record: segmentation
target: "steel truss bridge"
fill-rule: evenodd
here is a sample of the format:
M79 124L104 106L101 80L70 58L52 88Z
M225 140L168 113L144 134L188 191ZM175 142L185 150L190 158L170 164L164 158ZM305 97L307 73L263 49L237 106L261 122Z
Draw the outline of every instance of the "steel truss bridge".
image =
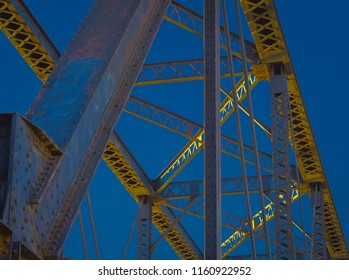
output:
M148 0L138 1L96 0L67 49L61 54L22 0L0 0L0 28L44 85L25 116L15 113L0 114L0 259L63 259L62 247L76 218L84 225L80 209L83 198L88 201L96 248L96 257L101 258L97 241L103 237L101 232L97 237L88 187L101 157L139 206L131 234L135 231L137 236L137 259L150 259L158 244L166 241L180 259L348 259L348 250L308 118L291 59L273 0L209 0L197 1L198 10L191 10L192 1ZM176 134L187 141L157 176L150 178L128 148L128 142L121 139L116 124L123 121L124 114L134 117L149 125L157 126ZM148 61L147 55L161 25L172 25L201 41L203 49L196 52L197 56L181 60ZM196 111L203 112L203 124L142 98L142 89L162 90L159 84L168 88L189 85L191 92L196 84L204 106ZM204 167L201 177L192 172L192 180L179 181L181 172L197 157ZM189 221L199 219L203 224L194 231L184 217ZM134 135L133 140L142 145L142 135ZM86 238L82 229L82 239L87 257ZM231 171L229 176L222 176L222 169ZM251 36L243 26L247 23ZM264 102L252 102L256 97ZM196 235L201 236L202 242L197 240ZM263 90L263 98L258 97Z

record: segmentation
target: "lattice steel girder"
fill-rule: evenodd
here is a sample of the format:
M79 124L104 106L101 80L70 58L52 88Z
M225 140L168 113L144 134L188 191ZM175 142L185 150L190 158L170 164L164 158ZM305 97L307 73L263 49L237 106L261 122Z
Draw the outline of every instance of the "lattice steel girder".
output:
M139 75L135 85L138 86L156 84L191 81L200 80L204 79L204 59L193 59L191 60L175 61L152 63L144 65ZM229 77L230 74L228 66L226 57L221 57L220 62L220 77L222 78ZM241 72L235 72L236 76L241 76L244 74Z
M23 1L19 0L0 0L0 28L8 38L14 46L40 79L43 81L47 79L53 68L59 56L59 52L53 45L43 30L30 12Z
M189 181L187 182L178 182L169 184L162 194L163 199L165 199L164 204L172 208L179 210L185 209L192 198L196 197L197 198L203 196L203 181ZM248 224L246 219L233 214L227 211L222 211L222 226L234 229L235 230L246 231L246 227ZM244 194L244 187L242 178L227 178L222 180L222 186L221 195L229 195ZM203 218L204 208L202 200L197 200L187 211L188 214ZM263 176L263 185L265 193L270 193L273 189L271 182L273 176ZM258 181L256 177L249 177L248 180L250 193L257 193L259 189L258 186Z
M172 198L165 201L166 205L174 209L181 211L186 210L185 213L199 218L203 218L203 211L204 207L202 199L199 198L202 196L202 192L199 190L197 185L193 184L191 189L196 189L189 198L177 198L179 199ZM244 233L248 232L249 222L248 224L248 219L242 217L234 214L229 211L222 211L222 226ZM295 237L296 247L296 252L300 252L300 249L303 245L303 240L299 238ZM262 212L258 212L261 213L254 216L254 223L259 223L262 218ZM264 232L259 231L259 227L255 236L256 237L265 240ZM275 236L274 232L270 232L269 239L275 245ZM297 187L294 185L292 185L292 192L293 196L297 195ZM295 226L301 231L303 231L299 225L293 220L294 227ZM306 232L305 234L309 240L311 238ZM190 202L195 198L195 204ZM311 241L307 240L309 247ZM189 204L191 204L190 208L187 209ZM271 175L269 181L271 181ZM304 249L302 252L304 253Z
M73 40L43 88L28 114L28 119L34 124L47 133L49 137L64 153L57 164L49 165L49 169L40 179L40 174L36 175L38 165L31 166L34 170L31 174L32 179L43 181L44 192L37 204L31 206L32 211L25 219L33 221L27 226L31 232L37 227L40 232L35 240L30 240L29 235L25 236L14 231L13 236L39 255L50 256L59 254L66 236L73 221L88 184L101 157L111 131L122 110L165 12L169 1L158 0L148 1L129 1L125 2L108 0L102 0L95 3ZM14 189L19 190L29 187L25 180L30 176L24 175ZM24 157L29 148L16 155ZM109 30L119 30L111 37ZM11 213L20 211L17 206ZM21 205L30 206L23 200ZM27 196L21 192L20 199ZM43 222L38 226L42 216ZM11 229L13 221L9 221Z
M271 102L272 125L271 132L272 136L273 164L274 198L275 210L276 213L275 218L276 252L276 259L295 259L292 229L292 211L290 187L291 186L290 173L290 149L288 140L289 132L288 128L289 114L289 96L287 80L287 76L281 63L272 65L272 72L270 80Z
M124 112L132 115L169 130L185 137L191 139L201 130L203 130L203 126L176 114L140 99L132 96L131 95L125 107ZM221 142L222 152L230 156L240 159L240 152L237 140L223 135L221 137ZM261 165L261 168L269 172L272 172L272 168L271 155L270 155L259 150L259 157ZM245 161L251 164L255 164L253 147L246 144L244 144ZM292 166L292 178L296 178L296 170L295 166Z
M201 130L203 130L203 126L176 114L140 99L133 96L130 96L128 101L125 107L124 112L154 124L188 138L191 139ZM222 152L230 156L240 159L240 152L237 140L221 134L221 144ZM268 172L272 172L272 156L262 151L258 151L261 168ZM245 161L250 164L255 165L254 152L253 147L246 144L244 144ZM297 176L296 174L297 170L295 166L291 164L291 181L297 181Z
M199 37L204 38L204 29L203 16L185 7L174 1L173 0L167 11L164 19L190 32ZM245 41L246 54L248 62L252 62L257 63L259 59L258 55L255 50L256 50L255 45L251 42L247 40L243 40ZM230 32L231 45L237 47L233 52L234 56L241 58L241 54L238 46L240 46L239 37L236 33ZM222 39L226 40L223 27L220 27L220 34ZM225 43L219 47L226 49Z
M203 181L189 181L187 182L181 182L171 183L162 194L164 199L163 204L175 209L180 210L184 210L193 198L198 198L185 213L198 217L203 218L204 208L202 199L203 193ZM222 226L242 231L247 231L246 227L248 226L247 219L238 216L228 211L222 211ZM222 196L227 195L239 195L244 194L244 186L242 178L227 178L222 180ZM263 186L265 195L269 197L271 192L273 192L272 175L262 177ZM257 177L248 177L249 189L250 194L259 193L258 182ZM291 187L292 191L296 190L296 185L292 184ZM299 227L295 222L292 223Z
M162 172L157 176L156 181L158 186L157 191L158 194L166 188L167 186L175 177L190 161L203 147L204 143L203 138L204 133L204 129L200 129L182 150L178 154ZM221 104L220 109L220 124L222 125L235 110L235 107L231 98L230 97L226 97ZM245 79L241 79L236 87L238 98L241 103L246 97ZM251 75L248 80L251 90L256 85L257 81L253 75Z
M245 241L249 238L250 234L249 231L245 232L241 228L235 232L228 238L222 243L222 259L225 259L228 255ZM253 216L252 221L252 226L254 232L262 228L263 224L262 212L261 209L258 213ZM271 202L265 206L266 220L267 222L274 218L276 209L273 202ZM299 193L295 187L291 192L291 201L293 202L299 198ZM249 225L245 225L245 227L247 226Z
M312 183L310 187L311 189L311 198L313 210L313 221L312 250L314 259L318 260L318 259L322 260L327 259L326 235L325 230L325 222L324 199L324 194L323 189L321 183Z
M149 179L133 157L119 137L118 137L114 131L111 135L110 140L104 153L103 158L106 163L112 171L135 200L139 204L139 198L143 196L152 196L155 192L154 188ZM164 237L181 259L202 259L203 257L200 250L183 227L180 222L177 222L175 226L171 228L170 233ZM154 202L152 208L152 221L161 234L172 224L172 223L176 218L171 209L163 205L160 205L156 202Z
M240 0L259 54L262 63L267 64L277 62L283 62L287 74L290 94L290 102L295 142L295 150L300 171L304 183L321 182L324 190L325 212L326 217L325 222L328 250L332 259L345 259L349 258L349 253L332 197L321 161L315 140L308 118L291 59L287 47L275 6L273 0Z
M196 181L174 182L169 184L167 188L162 192L162 197L167 200L176 199L189 199L192 195L192 190L195 189L197 196L203 196L203 188L204 188L202 179ZM227 195L231 195L244 194L244 184L242 178L223 178L221 182L221 186L222 190L221 192L222 196ZM250 176L248 179L249 194L258 193L259 189L258 184L258 178L254 176ZM272 179L272 175L266 175L262 177L263 188L264 192L269 193L273 191Z
M171 208L176 210L183 211L187 208L185 214L191 215L196 217L204 219L204 200L200 197L202 199L198 199L193 203L192 203L192 199L199 198L194 196L189 199L173 199L164 201L163 204ZM248 219L241 217L230 212L222 210L222 220L221 225L228 228L235 230L245 231L246 224ZM188 206L191 202L192 204L189 208Z

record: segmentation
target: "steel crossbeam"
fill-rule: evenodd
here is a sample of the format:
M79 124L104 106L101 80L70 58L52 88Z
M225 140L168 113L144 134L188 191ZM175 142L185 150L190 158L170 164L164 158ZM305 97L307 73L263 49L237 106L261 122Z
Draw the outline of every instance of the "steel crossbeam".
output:
M203 212L204 206L201 198L203 193L202 188L200 189L201 182L194 181L192 182L184 182L182 186L186 188L186 194L189 189L190 196L184 195L165 197L165 205L180 211L186 210L185 214L191 215L199 218L203 218ZM238 244L235 248L232 251L236 249L239 245L249 237L248 226L249 226L248 219L239 216L234 214L229 211L222 211L222 226L237 231L229 238L233 238L231 240L227 239L228 245L232 240ZM255 231L257 232L255 236L263 240L265 239L264 233L259 231L263 226L259 224L263 222L262 215L262 211L253 216L253 225L257 225ZM295 241L296 253L296 259L304 259L305 249L301 250L300 248L304 245L303 240L297 237L294 237ZM239 186L234 188L232 191L228 190L222 191L222 195L241 194L241 179L233 178L235 179L225 179L225 181L237 182ZM272 219L275 215L275 207L272 201L265 209L269 210L267 217L269 217L268 221ZM268 182L268 186L264 192L268 195L273 190L271 182L273 177L267 176L263 180ZM292 203L299 198L296 185L291 185ZM248 178L253 184L249 186L252 193L258 191L252 182L256 180L256 178ZM275 244L276 240L276 236L274 232L270 232L270 243ZM307 240L308 247L311 247L309 234L305 233ZM293 225L303 232L303 230L295 221L292 221ZM191 204L190 208L188 208L190 201L196 197L196 202ZM229 259L228 253L225 259ZM299 255L300 252L302 256Z
M193 60L171 61L167 62L149 63L144 65L139 75L135 84L137 86L178 82L182 82L200 80L204 79L204 59L191 59ZM220 62L220 77L223 78L229 77L230 75L226 57L221 57ZM240 71L241 72L236 72L236 76L241 76L244 74Z
M245 232L241 229L234 233L222 243L222 258L224 259L234 250L239 246L245 241L246 241L250 234L249 232ZM263 224L262 211L257 212L252 218L252 228L254 232L262 228ZM265 206L266 218L267 222L274 218L275 214L275 206L273 202L271 202ZM300 197L296 188L291 191L291 201L293 202ZM248 226L248 224L245 225Z
M166 189L162 193L162 197L167 200L176 199L182 199L191 197L193 188L197 190L197 195L203 195L203 180L198 180L196 181L174 182L170 183ZM243 194L244 190L243 179L241 178L223 178L221 182L222 192L222 196L227 195L238 195ZM273 191L272 179L272 175L266 175L261 177L262 179L264 192L269 193ZM253 194L258 192L258 178L254 176L249 176L248 181L249 193Z
M124 112L142 119L183 136L192 139L201 130L203 130L203 126L176 114L133 96L130 96L129 100L125 107ZM240 159L240 154L237 140L224 135L221 135L221 144L222 152L230 156ZM272 168L271 155L261 151L259 151L259 157L262 169L268 172L272 172ZM244 143L244 151L247 164L248 163L254 165L255 163L253 152L253 147L252 147ZM292 166L292 173L294 179L297 172L295 166ZM192 147L194 151L196 147Z
M204 145L203 137L204 133L204 129L202 129L195 134L195 135L181 151L177 155L163 171L158 176L156 180L158 185L157 193L162 192L167 186L175 177L190 161L203 147ZM235 107L231 98L227 96L221 104L220 109L220 124L222 125L235 110ZM238 97L240 102L246 98L246 90L244 86L245 80L243 79L239 81L236 87ZM254 76L250 75L248 80L251 89L255 86L257 82Z

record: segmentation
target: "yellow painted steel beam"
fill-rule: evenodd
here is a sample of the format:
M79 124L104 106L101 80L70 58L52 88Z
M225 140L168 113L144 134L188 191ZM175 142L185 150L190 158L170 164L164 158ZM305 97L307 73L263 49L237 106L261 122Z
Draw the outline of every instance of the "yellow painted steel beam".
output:
M245 230L242 228L236 231L222 243L221 248L222 246L222 259L225 259L228 255L245 241L249 238L250 232ZM254 232L262 228L263 223L262 210L255 214L252 218L252 228ZM271 202L265 206L266 220L267 222L274 218L275 214L275 208L273 202ZM291 195L291 201L292 203L298 199L299 195L298 191L294 189ZM248 226L246 224L244 227Z
M196 81L204 79L204 59L192 59L190 60L176 61L172 61L156 63L151 63L143 65L143 66L135 84L135 86L139 86L159 84L163 84L179 82ZM226 78L230 77L230 73L227 61L227 57L221 57L220 62L220 70L221 68L220 77L222 78ZM234 74L237 76L243 76L243 72L238 71Z
M103 158L104 160L115 175L134 199L139 203L139 197L144 195L149 196L151 195L149 191L142 180L133 169L126 159L111 140L109 142L104 153ZM172 227L170 231L165 237L167 241L181 259L199 259L176 228ZM159 205L154 204L152 208L152 221L161 234L173 223Z
M348 250L336 211L322 164L304 104L290 56L287 47L285 39L273 0L240 0L246 18L262 63L268 65L272 63L283 62L288 78L291 109L295 142L295 148L297 160L302 178L305 183L317 182L321 182L324 187L326 240L331 259L344 259L349 258Z
M55 65L54 61L50 55L47 52L19 14L13 5L7 0L0 0L0 28L21 55L36 74L40 80L44 82L52 71Z

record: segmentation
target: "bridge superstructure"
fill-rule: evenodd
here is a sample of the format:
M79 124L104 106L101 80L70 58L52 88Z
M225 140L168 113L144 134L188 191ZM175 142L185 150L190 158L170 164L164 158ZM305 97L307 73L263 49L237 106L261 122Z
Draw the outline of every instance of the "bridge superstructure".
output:
M175 1L160 0L128 1L96 0L65 53L61 54L22 0L0 0L0 28L44 85L24 117L16 113L0 115L1 138L0 201L0 259L62 259L62 248L72 225L79 212L81 202L88 193L88 186L101 157L139 206L137 217L138 229L138 259L148 259L160 240L165 239L181 259L230 259L238 247L249 239L252 259L258 258L257 249L261 240L266 252L263 256L270 259L348 259L348 251L302 97L275 5L273 0L249 0L233 1L203 0L202 15ZM122 114L129 114L189 139L187 143L155 178L149 178L119 135L115 126ZM133 93L134 88L161 84L188 83L203 81L204 123L200 124L141 98ZM144 63L162 22L169 22L203 40L203 57L175 61ZM255 116L252 104L252 94L263 83L270 83L269 104L271 117L268 126ZM204 176L202 180L176 181L177 176L202 150L204 154ZM185 214L202 218L204 222L204 246L199 245L181 220ZM311 233L306 232L303 216L300 223L294 219L294 201L298 203L303 212L302 197L310 197ZM239 177L222 178L222 155L238 159ZM233 212L239 207L229 202L228 210L222 208L226 197L242 196L247 218ZM260 131L270 140L271 153L263 152L257 141ZM245 40L240 8L245 16L253 41ZM236 136L226 135L221 125L229 123ZM154 243L152 239L153 224L162 236ZM237 21L237 33L230 31L232 18ZM259 211L253 212L255 203L260 203ZM246 131L250 132L250 141L246 141Z

